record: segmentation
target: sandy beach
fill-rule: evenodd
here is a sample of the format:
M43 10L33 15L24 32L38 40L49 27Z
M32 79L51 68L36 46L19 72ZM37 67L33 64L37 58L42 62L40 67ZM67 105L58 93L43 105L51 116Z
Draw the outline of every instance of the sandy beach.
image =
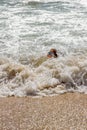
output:
M66 93L68 94L56 95L58 96L42 97L21 97L23 98L14 97L0 98L0 130L87 130L87 95L76 93Z

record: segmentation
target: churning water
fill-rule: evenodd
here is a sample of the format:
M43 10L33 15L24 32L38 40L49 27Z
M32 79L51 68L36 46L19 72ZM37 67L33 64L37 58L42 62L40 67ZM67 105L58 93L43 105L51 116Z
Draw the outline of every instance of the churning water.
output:
M87 93L87 7L86 0L32 0L0 0L0 96L12 96L12 95L16 96L37 95L46 95L57 94L71 91L72 92L80 92ZM56 48L58 53L58 58L49 59L46 57L47 53L51 48Z

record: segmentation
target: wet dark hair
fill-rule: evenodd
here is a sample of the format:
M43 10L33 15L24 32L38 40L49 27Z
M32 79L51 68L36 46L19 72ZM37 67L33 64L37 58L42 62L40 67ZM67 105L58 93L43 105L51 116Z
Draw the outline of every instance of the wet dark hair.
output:
M54 53L54 56L57 57L58 57L57 53Z
M53 52L55 58L58 57L57 52L57 50L56 49L52 49L49 51Z

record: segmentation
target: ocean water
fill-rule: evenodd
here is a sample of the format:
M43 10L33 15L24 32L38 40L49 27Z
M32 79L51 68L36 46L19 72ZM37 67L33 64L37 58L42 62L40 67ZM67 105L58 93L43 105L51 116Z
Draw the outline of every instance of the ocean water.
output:
M87 94L87 5L86 0L29 0L0 0L0 97L15 96L26 96L30 95L41 96L59 94L67 92L77 92ZM48 59L47 54L51 48L57 48L58 58L54 58Z

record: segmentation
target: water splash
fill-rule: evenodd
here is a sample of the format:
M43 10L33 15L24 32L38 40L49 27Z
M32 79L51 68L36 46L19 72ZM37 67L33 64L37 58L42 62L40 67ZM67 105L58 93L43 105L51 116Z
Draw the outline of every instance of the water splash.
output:
M0 96L13 96L11 95L17 96L36 95L45 95L54 94L58 94L70 91L75 91L87 93L87 61L86 57L80 56L75 56L71 55L71 56L60 57L57 59L48 59L39 64L37 67L35 66L30 67L29 65L24 65L16 63L10 60L0 60L0 72L1 70L0 77ZM82 86L85 86L84 89L82 89Z

